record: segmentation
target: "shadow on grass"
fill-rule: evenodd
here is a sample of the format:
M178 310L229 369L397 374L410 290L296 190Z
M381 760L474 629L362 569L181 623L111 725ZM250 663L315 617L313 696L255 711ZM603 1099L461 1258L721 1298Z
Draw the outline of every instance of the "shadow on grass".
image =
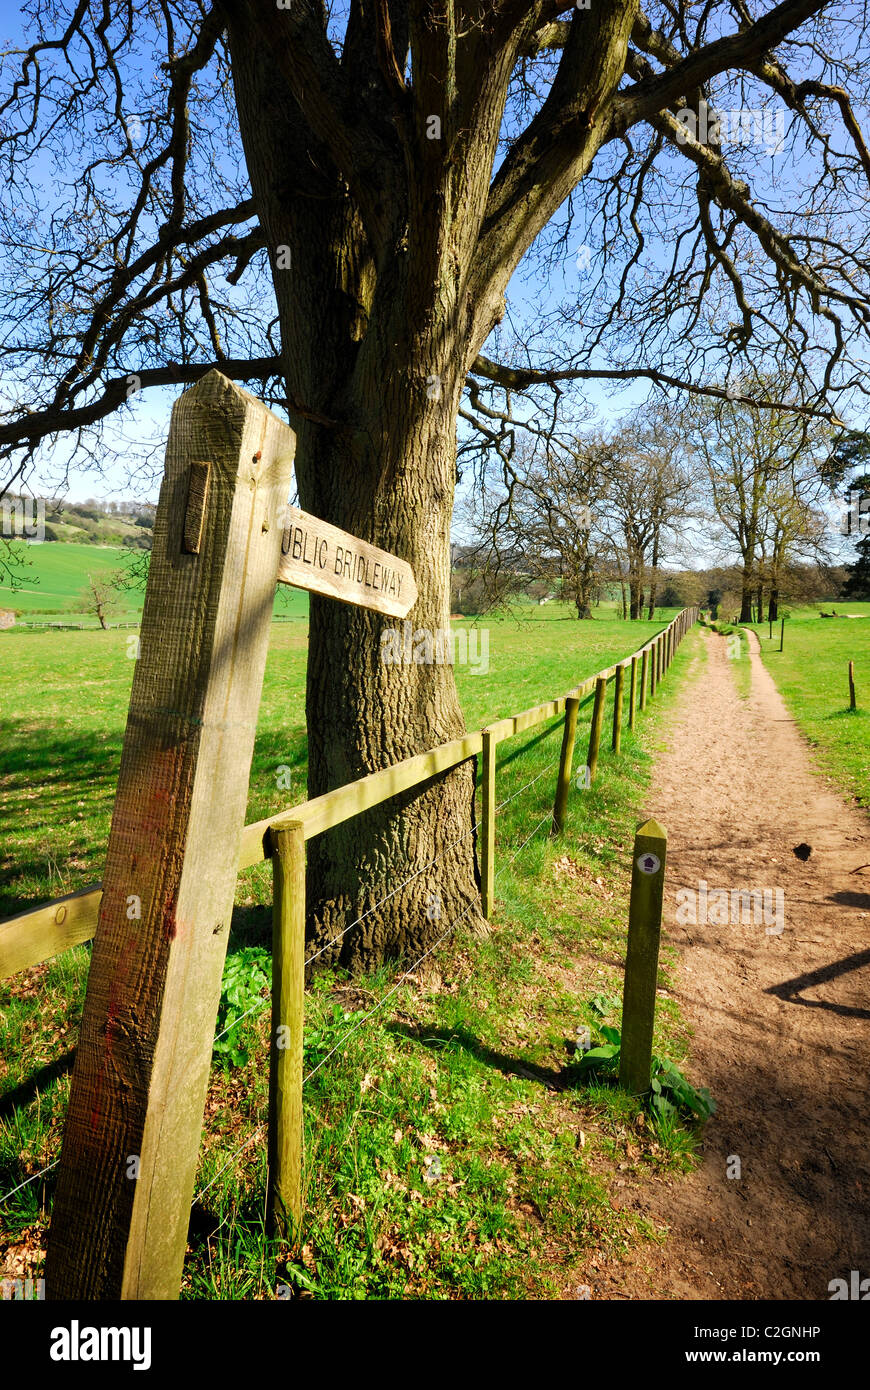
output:
M107 837L120 764L123 729L115 726L104 733L60 727L50 723L8 717L0 720L0 805L2 809L3 839L0 845L4 868L0 885L0 920L99 880L105 859L105 842L94 844L94 817L104 817L100 837ZM256 806L265 803L264 817L305 798L305 767L307 743L304 730L267 729L258 734L252 763L250 793L254 808L249 820L259 819ZM75 856L87 865L69 875L71 882L63 888L49 877L47 866L55 859L65 878L70 826L79 838ZM292 787L285 791L276 786L277 770L283 766L291 768ZM21 892L21 885L35 882L45 886L38 892ZM79 802L84 801L87 820L75 821ZM63 830L52 844L54 826ZM13 836L19 843L10 846Z
M528 1061L522 1061L489 1047L465 1028L432 1029L422 1025L411 1025L397 1022L386 1025L386 1031L400 1034L419 1043L423 1046L435 1050L449 1049L465 1051L483 1064L494 1068L509 1076L514 1075L535 1081L551 1090L564 1090L575 1084L567 1068L556 1069L542 1066Z
M28 1078L11 1089L0 1097L0 1121L10 1119L17 1110L31 1103L49 1084L71 1071L75 1057L75 1049L71 1049L55 1060L42 1066L31 1074Z

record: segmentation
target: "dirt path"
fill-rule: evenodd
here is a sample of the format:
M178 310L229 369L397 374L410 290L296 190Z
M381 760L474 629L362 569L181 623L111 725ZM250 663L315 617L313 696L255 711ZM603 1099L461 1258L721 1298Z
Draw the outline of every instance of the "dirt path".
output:
M649 811L669 829L665 932L682 956L675 994L695 1033L688 1072L696 1084L707 1084L719 1108L707 1127L701 1166L689 1177L622 1189L623 1203L670 1230L664 1246L640 1249L594 1297L829 1299L829 1282L854 1270L870 1278L870 1151L867 1120L870 1049L870 867L870 826L870 816L844 801L829 780L814 772L811 755L753 646L751 696L739 699L723 639L705 632L709 660L675 706L649 800ZM697 890L700 879L713 888L783 888L784 930L768 932L765 925L677 924L677 890ZM730 1155L739 1158L742 1177L728 1177ZM803 841L813 849L805 863L792 852Z

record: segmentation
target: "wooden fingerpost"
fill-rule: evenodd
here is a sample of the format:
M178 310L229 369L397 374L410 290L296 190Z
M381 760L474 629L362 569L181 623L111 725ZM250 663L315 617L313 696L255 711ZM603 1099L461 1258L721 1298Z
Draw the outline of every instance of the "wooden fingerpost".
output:
M482 734L482 784L481 788L482 806L481 871L481 906L483 917L489 921L494 909L494 868L495 846L495 781L497 740L490 729L483 729Z
M564 827L569 792L579 706L579 697L567 696L565 704L565 718L553 814L553 824L551 833L555 835L561 833Z
M614 703L612 737L612 751L619 754L621 745L622 712L623 700L623 693L625 670L624 664L619 664L616 668L614 691Z
M629 694L629 728L633 730L635 722L637 694L636 686L637 678L638 659L636 656L631 658L631 664Z
M856 694L854 678L854 660L849 660L849 679L850 701L850 710L856 710Z
M273 852L273 911L272 1012L269 1100L269 1217L272 1232L297 1246L302 1216L303 1123L302 1108L305 950L305 835L303 822L295 821L270 830Z
M667 840L666 830L653 819L638 827L634 841L627 949L624 983L619 1085L633 1094L644 1094L650 1087L652 1050Z
M109 839L101 901L68 1109L47 1254L46 1293L49 1299L176 1299L179 1294L254 744L281 548L280 514L289 494L295 436L284 422L215 370L180 396L173 409L123 749Z
M639 706L641 711L645 710L646 704L647 681L649 662L649 649L647 648L642 651L642 660L640 682L640 691Z
M607 681L605 677L598 677L596 683L587 759L588 776L589 786L594 781L597 764L606 695Z

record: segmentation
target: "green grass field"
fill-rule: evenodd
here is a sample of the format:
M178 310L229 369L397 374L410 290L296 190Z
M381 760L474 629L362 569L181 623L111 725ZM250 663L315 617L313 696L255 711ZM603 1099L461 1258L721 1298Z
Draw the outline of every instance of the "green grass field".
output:
M233 1053L215 1053L182 1296L205 1298L270 1298L282 1280L300 1296L466 1298L551 1295L571 1280L592 1285L629 1242L659 1236L610 1198L612 1184L685 1167L697 1138L693 1125L647 1118L638 1102L607 1086L572 1081L569 1047L579 1025L619 1024L631 839L637 820L655 812L645 799L660 720L702 644L690 633L654 703L614 758L604 736L599 779L591 789L573 791L565 834L556 842L547 836L562 720L522 734L499 749L496 931L483 941L462 931L396 990L397 967L352 980L336 969L318 975L306 999L306 1069L341 1045L305 1087L307 1214L301 1248L290 1261L263 1234L264 1152L271 875L267 864L240 875L227 968L242 970L255 1011L231 1035ZM0 914L100 879L132 670L124 632L18 633L1 633L4 761L0 789L4 828ZM89 950L81 946L0 986L0 1197L56 1160L68 1089L68 1069L82 1004ZM489 621L489 673L456 668L469 728L551 698L637 646L661 625L602 619L582 624L550 605L522 620ZM249 820L304 799L306 742L303 721L306 624L274 624L251 778ZM31 1249L37 1273L55 1177L53 1169L0 1205L0 1267ZM656 1047L681 1064L689 1038L669 993L674 956L663 952ZM584 762L590 702L581 711L577 762ZM290 790L277 787L277 768L292 767Z
M820 766L836 778L845 791L865 806L870 806L870 603L836 602L792 610L786 619L783 652L779 653L780 624L774 624L772 637L767 623L753 625L760 639L763 660L777 684L791 713L816 751ZM848 661L854 661L857 710L849 710ZM836 610L837 618L820 618L819 612Z
M127 566L133 556L143 554L126 548L66 542L45 542L21 546L27 563L18 573L19 586L13 589L9 584L0 584L0 608L12 609L25 621L60 621L82 623L89 627L99 628L96 615L79 613L78 607L90 575L97 581L106 580ZM110 624L139 620L145 594L139 590L124 590L117 593L117 602L107 617ZM276 597L275 615L307 619L308 607L307 594L283 585Z

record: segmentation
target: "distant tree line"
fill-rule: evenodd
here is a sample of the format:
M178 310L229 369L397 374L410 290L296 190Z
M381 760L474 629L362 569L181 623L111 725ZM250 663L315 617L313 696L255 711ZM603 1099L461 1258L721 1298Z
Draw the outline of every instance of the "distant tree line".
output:
M454 549L453 611L482 612L520 597L569 602L584 620L604 593L616 597L626 618L652 617L657 606L696 602L722 609L739 622L777 618L781 602L870 596L870 545L863 531L869 519L862 510L859 527L856 496L870 494L870 475L853 476L870 452L867 436L835 426L789 407L787 384L772 378L741 379L727 397L646 407L609 428L564 435L554 429L530 434L507 455L495 451L481 469L460 519L469 543ZM838 564L850 496L857 560L846 567ZM703 572L688 567L699 555L708 562ZM787 404L762 407L754 401L773 398Z

